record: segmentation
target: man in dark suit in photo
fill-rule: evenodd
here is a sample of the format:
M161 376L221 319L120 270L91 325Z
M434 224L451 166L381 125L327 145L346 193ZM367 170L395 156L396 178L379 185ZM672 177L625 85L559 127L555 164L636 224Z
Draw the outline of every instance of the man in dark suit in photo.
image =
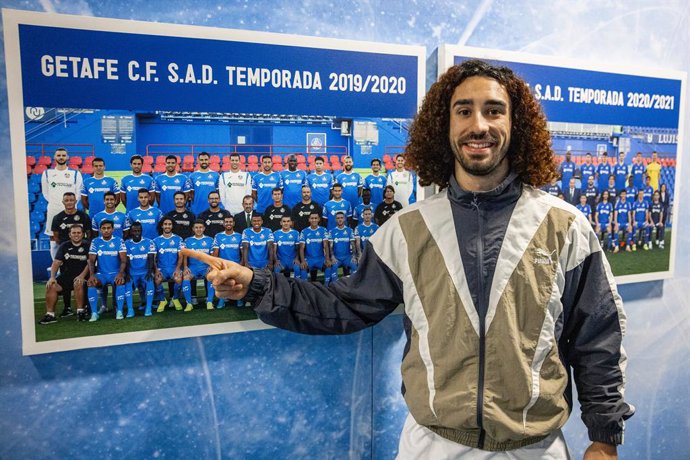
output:
M235 231L241 234L246 228L251 228L251 219L253 215L258 214L254 210L254 201L252 195L247 195L242 199L243 212L238 213L234 215L235 227Z
M570 204L575 205L579 204L580 193L580 189L575 187L575 179L573 176L569 181L568 186L562 190L564 196L564 200Z

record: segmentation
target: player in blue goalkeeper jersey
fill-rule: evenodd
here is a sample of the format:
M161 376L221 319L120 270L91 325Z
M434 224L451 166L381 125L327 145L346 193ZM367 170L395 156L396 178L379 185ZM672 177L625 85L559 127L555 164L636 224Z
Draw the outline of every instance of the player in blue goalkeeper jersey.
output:
M619 233L625 243L626 252L631 252L632 250L633 239L632 224L632 202L627 199L627 193L625 190L621 190L620 197L614 206L614 232L613 236L614 244L614 252L618 252L619 248Z
M320 216L315 211L309 215L309 222L310 226L302 230L300 234L300 245L299 249L300 255L301 278L306 280L311 273L311 280L315 281L318 269L324 272L324 284L329 286L331 279L331 260L329 244L329 232L323 227L319 226Z
M182 289L186 288L190 293L190 282L183 279L183 257L179 255L180 249L184 248L184 242L181 237L172 233L174 222L172 218L164 216L159 223L161 235L154 239L156 250L156 272L154 277L156 296L160 301L157 309L157 313L163 313L169 301L164 297L163 282L168 281L174 281L173 293L171 294L172 302L176 310L180 311L184 308L178 298Z
M242 244L242 235L234 230L235 224L233 216L226 216L224 220L224 231L215 235L212 252L213 256L241 264L242 264L241 248ZM220 298L216 306L217 310L225 307L225 299ZM237 304L238 307L243 306L243 302L238 299Z
M611 219L613 212L613 205L609 201L609 192L605 189L601 195L601 199L597 206L595 216L595 221L596 225L595 230L600 239L601 245L605 250L610 248L612 243L612 230Z
M140 299L145 300L145 316L151 316L154 293L154 280L156 247L152 239L142 237L143 230L141 222L134 222L131 226L129 234L130 239L125 240L128 263L128 272L129 278L125 285L125 299L128 309L127 318L134 316L133 301L133 294L135 290L139 290L140 295Z
M113 235L113 221L103 220L99 227L100 236L94 239L90 245L88 264L89 268L88 293L88 300L91 311L91 316L89 321L93 322L99 319L97 306L98 298L98 289L111 284L114 288L116 297L117 319L123 319L123 309L124 303L127 257L124 241L119 237Z
M330 239L331 265L331 279L333 282L338 280L338 268L342 266L344 277L357 271L358 251L353 230L346 225L345 213L339 211L336 215L336 226L329 233Z
M125 224L124 228L129 228L133 223L137 222L141 224L143 237L152 240L159 236L158 231L158 224L163 215L161 210L150 205L150 194L147 189L143 188L139 190L137 197L139 203L138 207L133 209L127 213Z
M190 282L196 284L199 279L203 280L205 284L207 296L206 301L206 307L209 311L214 309L213 301L215 295L213 286L205 280L209 269L208 265L195 258L184 257L184 278ZM196 220L193 225L193 236L189 237L185 240L185 247L191 249L203 252L207 254L212 254L214 238L204 234L205 229L205 224L203 220ZM185 292L185 298L187 301L187 305L184 311L188 312L193 310L193 306L190 293L189 297Z
M260 269L267 268L271 269L273 266L273 254L272 247L274 240L273 234L270 229L263 227L263 217L259 214L254 214L251 219L251 223L252 227L244 230L242 236L243 263L250 268Z
M644 250L648 250L650 248L649 239L649 233L648 229L650 220L649 211L650 203L645 199L643 190L640 190L637 195L637 199L632 203L633 225L633 251L637 250L637 245L641 244Z
M299 242L299 234L296 230L292 229L292 220L290 216L283 216L281 220L281 228L274 232L274 243L273 247L274 255L274 271L277 273L283 273L286 277L290 277L290 272L294 273L297 278L301 272L298 252Z

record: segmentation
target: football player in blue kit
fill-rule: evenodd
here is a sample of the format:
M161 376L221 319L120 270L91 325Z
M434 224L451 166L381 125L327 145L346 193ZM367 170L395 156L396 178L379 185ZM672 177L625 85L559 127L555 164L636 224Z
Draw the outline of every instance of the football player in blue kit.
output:
M210 161L210 155L206 152L200 152L197 158L198 170L191 173L189 177L191 188L190 196L191 204L191 211L197 216L208 208L208 199L209 193L218 191L219 179L219 173L209 169Z
M616 193L619 193L626 188L626 184L629 173L629 168L627 164L625 164L625 153L620 151L619 156L619 160L613 168L612 174L615 178L615 183Z
M143 163L143 158L139 155L133 155L130 159L130 165L132 170L132 174L126 175L121 179L120 194L120 201L125 204L127 213L139 205L138 196L139 190L143 188L149 191L150 197L149 203L153 203L155 199L155 184L153 179L150 175L142 173Z
M252 180L252 193L256 206L256 211L262 215L265 210L272 202L272 190L277 187L282 189L283 185L280 173L272 171L273 164L271 156L266 155L262 157L262 169L259 173L255 174Z
M92 164L94 172L93 176L85 178L83 180L81 191L81 199L84 210L88 210L90 216L94 216L105 209L104 198L104 194L107 192L115 193L117 197L116 202L119 201L120 188L116 180L111 177L105 177L104 173L105 169L105 164L103 159L98 157L93 159Z
M381 166L381 161L378 159L372 159L371 164L372 174L368 175L364 180L363 190L371 190L371 201L373 205L373 209L375 209L377 205L383 201L383 190L386 184L387 178L384 174L380 174Z
M212 249L213 256L241 264L242 260L241 253L242 235L234 231L235 222L233 216L227 216L224 220L224 231L215 236ZM216 307L221 310L225 305L225 299L220 298ZM237 301L237 306L243 306L243 301Z
M585 190L585 188L589 183L589 179L590 177L594 178L596 172L596 168L592 162L592 156L589 152L585 154L585 158L584 163L580 166L581 185L581 189Z
M88 291L88 301L92 312L89 321L93 322L99 319L97 304L98 300L98 288L110 285L114 287L116 299L117 319L124 319L123 312L125 289L125 276L127 261L127 255L124 241L119 237L113 234L114 223L107 219L100 222L100 236L94 239L91 243L88 262L89 270Z
M359 203L362 190L364 183L360 174L353 171L353 161L352 157L348 155L343 158L343 163L344 171L335 175L335 182L341 184L343 192L342 193L342 197L349 202L353 210Z
M338 212L336 215L336 226L329 232L330 238L331 266L331 281L334 282L338 280L338 268L342 266L344 277L357 271L358 251L353 231L346 223L345 212Z
M583 194L579 196L579 203L575 207L582 212L587 218L591 225L594 225L592 217L592 210L590 206L587 201L587 196Z
M290 277L290 272L293 272L295 277L299 277L301 272L300 265L300 260L298 255L299 239L299 231L292 229L292 221L291 217L286 215L281 218L281 228L273 232L274 240L273 250L274 268L275 273L283 273L286 277Z
M273 267L273 262L272 258L273 254L272 247L274 240L273 234L270 229L263 227L263 217L259 214L254 214L251 219L251 228L244 229L242 237L243 265L253 268L260 269Z
M607 152L603 151L601 154L597 168L598 186L599 191L600 195L604 191L608 189L609 179L612 173L612 168L608 161Z
M133 294L134 290L138 290L140 295L140 299L145 301L145 316L151 316L154 293L154 280L156 247L153 240L142 236L143 230L141 222L135 222L131 225L129 233L130 239L125 240L126 251L128 262L128 279L125 285L125 299L128 309L127 318L134 317L133 300Z
M613 237L614 241L614 253L619 251L619 232L626 243L625 247L627 252L631 252L632 250L633 239L632 224L632 205L631 201L627 200L627 194L625 190L620 191L620 197L614 206L614 233Z
M364 210L368 209L372 211L372 215L376 208L371 199L371 190L367 189L363 189L360 203L355 207L353 212L352 217L353 228L357 228L355 227L364 220L362 216Z
M574 177L576 167L575 163L571 159L572 154L568 150L565 155L565 160L561 162L559 167L559 171L561 178L561 190L565 190L569 186L569 182L572 177Z
M128 230L125 214L119 211L116 211L117 203L116 195L112 192L105 192L104 197L105 209L92 217L92 234L96 235L100 228L100 225L105 219L113 223L113 235L124 239L124 232Z
M178 164L178 158L174 155L167 155L165 162L166 172L157 176L155 180L156 199L159 207L164 215L175 209L174 196L176 192L183 192L188 197L192 189L191 183L186 175L177 172Z
M373 217L373 211L370 209L364 209L362 213L362 221L357 226L355 230L355 239L358 243L358 254L361 256L366 243L369 239L376 231L379 228L377 224L372 221Z
M155 285L155 295L160 301L157 309L157 313L163 313L169 301L164 296L163 281L174 281L173 293L171 294L172 302L176 310L180 311L184 308L178 298L183 286L190 290L190 282L187 280L183 280L183 258L179 254L180 249L185 247L184 242L181 237L172 233L174 222L172 218L164 216L159 223L161 235L154 239L154 243L156 247L156 271L154 279Z
M194 308L191 297L191 282L196 284L199 279L204 280L207 294L206 299L206 306L207 310L214 310L213 302L215 294L213 286L206 281L206 275L209 269L208 265L195 258L184 257L184 279L189 285L190 290L183 284L183 292L187 304L184 311L189 313ZM191 249L203 252L207 254L212 254L214 238L204 234L205 228L205 222L199 219L195 221L192 227L194 235L189 237L185 241L185 247Z
M323 227L319 225L320 217L317 213L312 213L309 217L310 226L304 229L300 234L300 245L299 250L300 254L301 278L305 280L311 272L311 280L315 282L316 276L316 271L321 270L324 274L324 285L329 286L331 279L331 260L329 248L329 232Z
M649 212L650 204L644 197L644 191L640 190L638 193L637 198L632 204L633 222L633 243L632 248L634 252L637 248L637 244L641 243L644 250L648 250L650 245L649 242L649 236L650 232L648 230L650 219Z
M633 179L633 185L639 190L644 187L644 182L646 175L646 167L642 160L642 152L637 152L635 157L633 161L633 165L631 167L631 176Z
M653 202L652 201L652 196L654 192L654 190L652 186L651 185L651 179L648 175L645 180L645 184L641 189L644 193L644 199L649 203Z
M326 227L329 231L336 227L336 215L338 212L342 212L346 215L346 219L352 216L352 207L349 201L342 198L342 187L339 183L335 183L332 188L332 194L333 198L325 203L323 207L323 217Z
M306 184L306 179L307 175L305 171L297 169L297 160L295 155L289 155L287 161L288 165L288 169L283 170L281 174L283 184L284 196L284 203L291 209L302 200L302 196L301 192L302 186Z
M163 216L162 211L159 209L151 206L149 202L150 196L148 189L143 188L139 190L137 197L139 203L138 207L128 212L126 217L125 228L129 228L133 223L137 222L141 224L142 232L143 237L151 240L159 236L158 231L158 223Z
M660 200L660 194L658 191L653 194L651 203L649 207L649 223L648 230L649 234L648 239L650 241L649 245L650 249L654 248L651 242L652 234L652 230L656 228L656 233L654 241L659 249L664 249L665 226L664 221L664 205Z
M605 189L601 195L601 199L597 206L595 216L596 227L595 228L596 233L600 236L600 241L601 245L605 250L610 248L612 243L612 232L611 219L613 212L613 205L609 201L609 192Z
M315 172L310 173L307 177L307 182L312 192L312 200L322 207L329 199L330 191L334 182L333 176L328 172L324 172L324 159L320 156L315 158L314 163Z

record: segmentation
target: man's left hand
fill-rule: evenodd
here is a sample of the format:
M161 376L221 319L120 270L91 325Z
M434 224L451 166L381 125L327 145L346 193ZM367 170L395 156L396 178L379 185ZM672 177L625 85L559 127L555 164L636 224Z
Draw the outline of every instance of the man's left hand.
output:
M617 449L615 445L607 444L599 442L593 442L586 450L584 454L583 460L615 460L618 458L617 453Z

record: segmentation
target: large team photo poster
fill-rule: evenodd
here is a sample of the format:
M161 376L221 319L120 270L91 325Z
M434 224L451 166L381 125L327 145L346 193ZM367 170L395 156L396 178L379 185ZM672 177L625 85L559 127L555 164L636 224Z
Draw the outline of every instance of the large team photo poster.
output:
M545 112L558 164L559 178L542 189L572 204L590 220L619 284L670 278L674 269L675 234L679 231L675 211L681 195L680 155L683 150L681 135L684 120L687 76L684 72L599 66L557 58L486 49L445 45L438 49L438 75L450 67L469 59L477 58L508 66L527 82Z
M184 246L220 254L236 254L242 244L241 231L255 224L243 204L244 195L259 194L253 210L272 215L274 183L260 175L289 183L294 172L335 175L347 170L350 161L362 177L371 174L371 160L380 159L381 175L395 166L395 159L406 143L407 129L424 93L425 48L419 47L212 28L3 10L19 263L23 352L31 354L261 329L267 327L257 320L250 306L215 298L203 281L207 266L179 265L179 249ZM99 287L88 282L89 259L94 260ZM300 202L299 190L284 188L284 201ZM247 245L266 245L263 241L249 239ZM55 305L53 315L47 315L47 305Z

